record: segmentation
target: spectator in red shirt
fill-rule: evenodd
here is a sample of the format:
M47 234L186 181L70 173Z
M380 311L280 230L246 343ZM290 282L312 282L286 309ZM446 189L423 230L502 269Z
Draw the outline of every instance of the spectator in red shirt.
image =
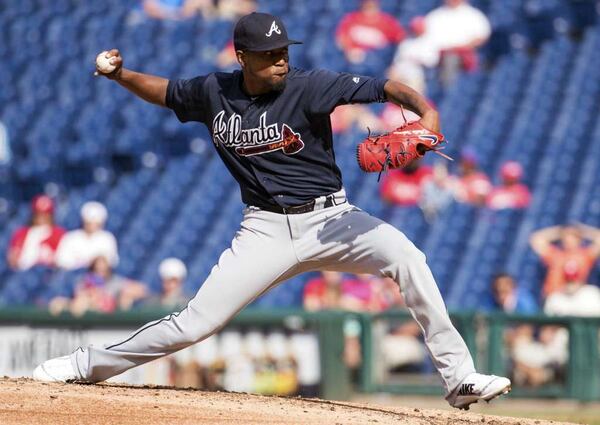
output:
M310 280L304 288L304 309L311 311L316 311L326 309L342 309L350 311L367 312L379 312L397 303L400 296L397 284L390 279L381 279L372 275L362 274L352 278L345 279L342 273L331 271L323 271L321 276ZM347 319L344 324L344 345L343 360L347 367L354 369L362 363L362 354L360 338L361 332L360 322L355 319Z
M397 284L392 280L388 278L384 279L370 274L359 274L354 278L344 280L341 286L341 307L346 310L371 312L376 313L401 304L402 300Z
M303 303L305 310L314 311L326 309L335 309L340 308L341 292L341 287L343 279L342 273L331 271L322 271L320 276L311 280L305 285L303 293Z
M470 149L464 149L461 155L460 172L460 176L453 179L453 188L456 199L460 202L481 206L485 205L487 197L492 189L492 185L489 178L486 174L479 170L478 165L478 160L476 154Z
M360 274L352 278L344 278L343 273L332 271L322 271L320 276L308 281L304 288L303 301L305 310L313 311L327 309L343 309L351 311L366 311L379 312L397 304L400 296L397 285L391 279L383 279L367 274Z
M31 224L17 229L11 239L7 255L7 261L10 267L15 270L27 270L36 265L55 266L55 255L57 247L66 230L54 224L54 204L51 198L45 195L38 195L33 199L31 204L32 212Z
M390 45L399 43L405 37L405 31L396 19L392 16L380 10L379 0L363 0L358 11L349 13L343 17L336 31L336 39L339 46L344 52L348 60L353 63L359 63L364 61L367 51L384 48Z
M502 166L500 171L502 182L500 186L494 188L489 195L487 201L488 208L499 210L500 209L518 209L527 208L530 203L531 195L527 186L520 182L523 175L523 168L517 161L507 161Z
M378 283L378 278L368 274L360 274L355 277L356 278L344 280L342 284L341 291L342 295L340 303L342 308L351 311L378 311L377 302L374 292L374 285Z
M419 161L414 161L402 169L393 170L386 174L381 185L380 190L382 198L386 201L401 206L412 206L417 205L421 197L421 192L424 182L432 176L432 171L431 167L421 165Z
M581 224L569 226L554 226L538 230L531 235L530 242L531 247L539 256L548 269L542 290L544 297L563 289L566 283L566 279L564 271L567 263L578 270L578 276L574 277L577 281L587 281L590 273L597 259L600 255L600 229ZM585 240L589 240L589 244L584 244Z

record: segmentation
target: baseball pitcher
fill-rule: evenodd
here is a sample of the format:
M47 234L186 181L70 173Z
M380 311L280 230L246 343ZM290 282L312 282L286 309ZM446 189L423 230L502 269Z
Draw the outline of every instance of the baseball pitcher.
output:
M126 338L103 346L80 347L70 355L46 361L34 370L34 379L45 381L102 381L132 368L202 341L223 327L235 314L260 295L293 276L307 271L324 270L374 274L392 278L398 285L414 318L422 329L426 346L441 377L450 406L466 409L480 399L489 400L509 391L511 383L507 378L476 374L471 356L462 338L452 324L425 257L401 231L351 204L345 194L340 171L335 162L330 116L336 106L353 103L393 102L417 113L421 120L403 125L391 133L366 139L357 149L358 164L366 172L380 172L403 166L431 151L438 151L444 140L440 132L438 113L413 89L394 81L322 70L302 70L289 66L288 46L300 42L289 39L282 21L277 17L262 13L252 13L241 18L234 28L234 45L241 70L230 73L213 73L186 80L172 80L128 70L118 49L102 52L97 59L97 73L114 81L148 102L172 109L181 122L198 121L210 129L216 151L240 186L242 200L246 205L242 223L229 248L224 252L195 296L184 309L145 325Z

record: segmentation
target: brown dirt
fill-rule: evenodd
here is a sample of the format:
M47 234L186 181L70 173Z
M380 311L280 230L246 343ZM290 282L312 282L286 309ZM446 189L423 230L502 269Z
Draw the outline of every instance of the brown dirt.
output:
M17 379L0 378L0 424L8 424L143 424L234 424L238 425L255 424L335 424L344 425L355 424L458 425L466 424L509 425L543 425L560 423L550 421L523 419L428 409L421 409L400 407L391 409L353 403L322 401L324 400L257 396L237 393L207 392L157 387L139 387L109 384L94 385L42 383L23 378Z

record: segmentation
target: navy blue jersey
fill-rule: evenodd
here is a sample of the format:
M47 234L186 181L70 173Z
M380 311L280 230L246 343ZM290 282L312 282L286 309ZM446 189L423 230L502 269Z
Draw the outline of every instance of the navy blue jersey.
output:
M174 80L169 82L166 99L167 106L173 110L181 122L196 121L204 123L211 133L215 147L230 172L240 185L243 203L259 206L277 205L287 207L303 204L317 197L339 191L342 186L341 173L335 162L332 140L330 114L336 106L352 103L382 102L386 100L384 90L385 80L321 70L307 71L291 68L283 91L270 93L255 97L248 96L242 89L242 72L224 73L215 73L186 80Z

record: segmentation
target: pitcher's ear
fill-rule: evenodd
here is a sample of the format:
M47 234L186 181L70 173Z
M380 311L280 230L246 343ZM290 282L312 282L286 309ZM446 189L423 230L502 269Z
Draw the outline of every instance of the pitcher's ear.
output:
M238 62L243 69L246 65L245 56L244 51L241 50L237 50L236 53L236 57Z

